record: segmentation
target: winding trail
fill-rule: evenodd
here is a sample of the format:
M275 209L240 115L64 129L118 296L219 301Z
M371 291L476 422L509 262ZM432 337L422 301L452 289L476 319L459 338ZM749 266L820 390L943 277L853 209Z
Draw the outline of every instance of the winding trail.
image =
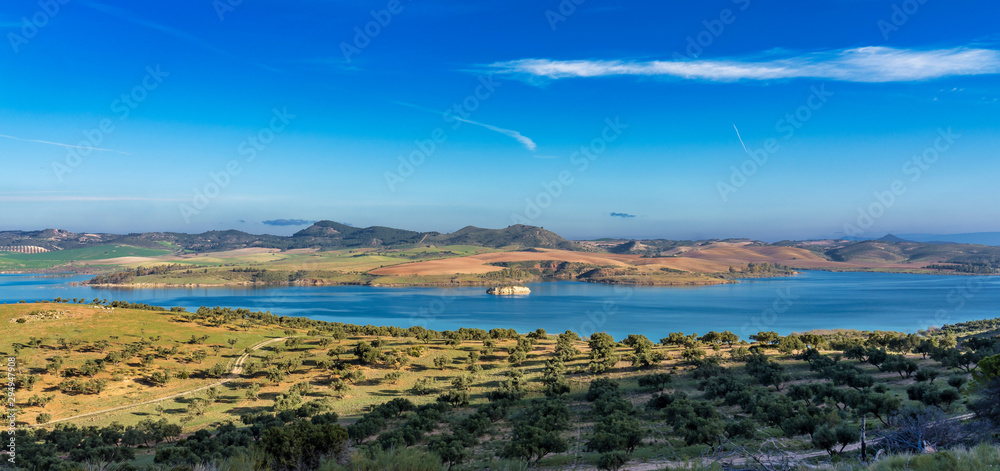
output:
M245 353L236 359L233 363L229 373L223 378L216 382L185 391L154 399L147 400L131 404L104 409L68 417L52 420L44 424L36 424L28 425L28 427L44 427L55 423L79 419L124 410L177 398L203 391L213 387L220 386L239 378L246 360L250 357L251 353L265 346L288 339L288 337L282 337L263 341L251 347L251 352Z

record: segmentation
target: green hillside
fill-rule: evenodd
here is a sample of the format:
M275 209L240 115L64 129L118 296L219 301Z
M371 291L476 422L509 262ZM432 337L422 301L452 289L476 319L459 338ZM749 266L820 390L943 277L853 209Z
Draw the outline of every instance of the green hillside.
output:
M3 354L16 360L18 470L125 469L152 471L207 469L251 471L418 470L435 471L604 469L613 470L893 470L996 469L1000 412L996 407L1000 338L977 335L1000 325L998 318L967 322L928 332L817 331L784 336L767 330L743 338L733 332L633 334L616 339L601 331L590 335L470 328L447 331L340 323L239 309L202 307L193 312L123 302L60 300L0 305L0 324L10 325ZM867 434L869 467L859 457L863 427ZM787 463L780 467L761 467L754 463ZM908 440L915 434L934 442Z
M939 244L894 241L882 239L854 242L828 250L826 254L831 260L848 262L853 261L917 262L934 263L940 262L962 264L995 262L1000 260L1000 247L982 245L945 243Z
M469 226L453 233L423 232L380 226L359 228L324 219L290 236L254 234L236 230L212 231L196 234L169 232L155 232L122 234L105 234L77 233L56 229L33 231L0 231L0 246L11 245L37 246L53 251L63 251L77 249L99 249L98 258L89 258L85 255L66 255L71 260L99 259L104 253L100 247L115 245L152 249L172 248L198 253L216 252L247 248L269 248L282 249L315 248L325 250L364 248L406 248L418 245L471 245L490 248L510 247L531 248L557 248L580 251L579 245L549 231L534 226L516 225L501 229L486 229Z
M571 250L581 250L579 244L567 240L557 234L539 227L518 224L501 229L486 229L473 226L467 226L453 233L446 234L430 235L427 240L444 245L473 245L494 248L513 246L518 246L522 248L547 248Z
M101 260L122 257L149 257L167 254L172 252L171 250L143 248L124 245L100 245L90 247L33 254L26 254L11 252L0 252L0 270L37 269L50 268L76 261L88 261Z

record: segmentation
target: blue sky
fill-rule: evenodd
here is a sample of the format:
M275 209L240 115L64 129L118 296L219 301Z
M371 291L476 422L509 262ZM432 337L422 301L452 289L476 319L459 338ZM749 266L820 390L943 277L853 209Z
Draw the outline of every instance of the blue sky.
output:
M824 2L737 0L675 2L521 1L243 1L114 2L110 0L7 1L0 9L0 165L0 229L60 228L100 232L238 230L288 234L303 226L263 224L276 219L331 219L360 226L387 225L418 230L454 231L468 224L496 228L520 222L543 226L569 237L757 238L768 240L855 235L997 231L1000 160L1000 35L997 2L840 0Z

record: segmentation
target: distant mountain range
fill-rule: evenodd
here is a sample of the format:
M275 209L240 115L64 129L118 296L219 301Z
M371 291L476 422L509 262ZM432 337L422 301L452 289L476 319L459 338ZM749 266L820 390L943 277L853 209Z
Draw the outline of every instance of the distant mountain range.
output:
M327 220L318 222L290 236L260 235L234 230L212 231L196 234L169 232L155 232L124 234L77 233L56 229L33 231L0 231L0 246L33 246L53 250L66 250L106 244L114 244L163 249L169 247L198 252L220 251L254 247L286 249L305 248L336 249L371 247L375 248L384 247L389 248L422 244L431 245L471 245L494 248L508 247L580 250L581 246L554 233L535 226L515 225L502 229L487 229L469 226L453 233L421 232L378 226L359 228Z
M820 241L784 241L774 244L806 248L830 260L840 262L883 263L912 263L926 265L946 264L959 265L966 265L961 271L980 273L992 273L1000 267L1000 247L981 244L968 244L944 242L919 242L890 234L878 239L850 241L842 239L835 239Z
M912 234L900 234L897 236L889 235L882 238L889 237L894 237L907 241L929 243L947 243L976 244L996 246L1000 246L1000 232L980 232L976 233L942 234L924 234L920 233ZM877 240L873 238L846 237L843 239L852 241L873 240Z
M978 244L986 245L1000 246L1000 232L981 232L979 233L971 233L949 234L940 235L936 234L899 234L902 238L918 242L935 243L943 242L948 243Z
M602 239L598 241L573 242L543 228L526 225L515 225L500 229L487 229L469 226L451 233L423 232L380 226L360 228L324 219L290 236L258 235L235 230L213 231L196 234L161 232L122 234L76 233L55 229L36 231L0 231L0 247L14 246L23 251L39 247L51 251L75 249L111 244L148 248L200 253L252 248L299 249L403 248L424 245L467 245L484 247L521 249L544 248L661 257L677 256L713 247L754 246L799 247L829 261L868 264L913 264L920 268L932 265L948 264L961 266L934 267L940 269L953 269L978 273L991 273L1000 268L1000 247L989 245L958 243L936 240L942 238L990 241L990 233L938 236L914 234L888 235L878 239L857 240L833 239L814 241L783 241L772 244L746 239L719 239L696 241Z

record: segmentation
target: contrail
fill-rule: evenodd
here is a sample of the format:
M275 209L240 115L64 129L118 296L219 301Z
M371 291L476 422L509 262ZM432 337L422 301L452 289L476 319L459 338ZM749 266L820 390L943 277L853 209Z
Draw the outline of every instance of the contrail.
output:
M65 144L41 140L25 139L8 135L0 134L0 138L10 139L25 142L38 143L69 148L86 149L96 151L112 152L127 155L132 155L132 154L125 152L109 149L85 146Z
M87 1L80 2L85 6L115 17L121 20L130 22L137 25L157 30L161 32L207 50L221 54L237 60L243 61L272 72L283 72L282 70L260 63L252 61L236 55L213 44L184 31L162 25L158 23L133 16L130 12L119 8L99 3Z
M749 153L749 152L746 147L735 124L733 124L734 128L735 129L739 140L745 152Z
M536 142L516 131L502 128L487 124L466 119L452 115L452 119L485 128L508 136L516 140L524 146L530 151L535 151L537 148ZM436 114L443 115L444 113L426 108L421 106L399 101L392 101L396 104Z

